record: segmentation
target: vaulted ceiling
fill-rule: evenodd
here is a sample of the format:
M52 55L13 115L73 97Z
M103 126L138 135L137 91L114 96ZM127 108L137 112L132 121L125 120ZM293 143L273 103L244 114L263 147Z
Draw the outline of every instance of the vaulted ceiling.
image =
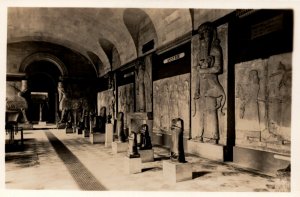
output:
M21 58L19 62L15 61L13 66L18 67L27 56L35 52L40 52L47 51L48 46L44 43L49 43L49 47L58 46L58 48L66 48L75 54L79 54L80 59L86 59L87 63L81 66L92 67L87 69L89 73L95 71L97 76L102 76L112 69L111 52L114 47L119 57L120 65L123 65L135 59L139 56L138 49L138 30L137 26L147 18L152 22L157 38L156 48L161 46L187 33L192 31L192 21L189 9L126 9L98 8L8 8L8 32L7 36L8 48L8 54L13 49L26 46L27 53L18 53ZM61 55L62 61L68 58ZM22 42L20 46L15 45ZM14 47L10 47L13 43ZM8 67L13 65L7 65Z

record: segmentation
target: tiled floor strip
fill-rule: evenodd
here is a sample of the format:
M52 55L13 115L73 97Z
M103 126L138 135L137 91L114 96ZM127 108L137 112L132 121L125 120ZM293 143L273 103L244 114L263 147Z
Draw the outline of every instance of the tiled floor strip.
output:
M45 131L46 135L49 140L49 141L54 148L59 157L64 163L72 176L78 185L82 190L106 190L106 189L92 174L80 161L59 139L52 133L49 131Z

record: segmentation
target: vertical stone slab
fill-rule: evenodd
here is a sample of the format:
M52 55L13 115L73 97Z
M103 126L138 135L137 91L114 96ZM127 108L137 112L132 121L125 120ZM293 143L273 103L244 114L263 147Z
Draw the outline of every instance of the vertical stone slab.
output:
M124 127L127 128L129 127L130 121L127 116L128 114L129 113L134 111L134 85L135 84L131 83L129 84L128 84L121 86L118 87L118 112L123 112L124 114Z
M105 147L111 147L111 143L113 142L113 124L106 124L106 128L105 139Z
M206 80L200 80L200 88L209 96L206 96L206 105L201 104L201 99L194 99L196 94L196 87L200 76L197 70L197 66L199 65L200 53L202 53L200 49L200 43L198 34L192 37L191 60L191 129L191 137L195 139L201 135L201 128L208 130L212 130L212 127L217 127L219 135L219 144L226 145L227 139L227 94L228 90L227 86L228 70L228 25L227 23L217 27L217 34L219 41L220 47L222 51L223 57L223 67L220 73L216 74L218 80L220 85L214 85L215 87L208 88L207 83L212 84ZM225 101L223 109L219 108L217 111L217 116L214 118L216 123L212 125L212 120L206 112L211 110L210 106L215 105L215 103L222 102L219 97L223 91L226 96L222 98ZM215 100L211 99L213 98L218 98ZM222 110L223 111L225 115L222 114Z
M123 152L127 152L128 150L128 143L116 142L112 142L112 152L115 154Z

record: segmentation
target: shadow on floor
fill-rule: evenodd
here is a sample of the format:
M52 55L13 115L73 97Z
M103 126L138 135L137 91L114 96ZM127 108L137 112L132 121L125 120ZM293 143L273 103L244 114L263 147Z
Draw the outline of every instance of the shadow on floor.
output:
M151 171L156 171L163 170L161 168L157 167L149 167L151 168L146 168L142 169L142 172Z
M197 179L195 178L201 177L212 172L208 171L200 171L198 172L193 172L192 175L192 179Z

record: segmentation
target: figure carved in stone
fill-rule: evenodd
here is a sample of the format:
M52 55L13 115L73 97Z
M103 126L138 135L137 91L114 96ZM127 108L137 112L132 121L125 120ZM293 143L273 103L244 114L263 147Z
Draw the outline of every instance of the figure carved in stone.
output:
M27 116L26 111L29 106L29 102L30 98L31 98L29 88L28 90L28 85L27 80L22 80L21 83L21 89L19 93L18 92L18 96L22 97L26 100L27 106L26 108L21 108L21 110L24 120L24 121L27 125L29 122Z
M137 103L138 103L137 107L139 108L135 109L139 112L145 112L146 110L146 106L145 89L145 64L143 60L139 60L138 63L136 70L136 77L137 81L136 85L137 97Z
M140 129L140 143L139 148L142 150L152 149L152 145L151 140L148 129L148 125L147 124L143 124Z
M100 115L99 116L95 116L94 119L95 125L93 129L93 132L96 132L105 133L105 129L106 115L106 107L101 107L100 111Z
M172 119L171 129L172 135L172 140L171 147L170 152L171 150L171 155L170 157L172 161L176 161L182 163L186 162L185 159L184 149L183 140L183 120L179 118L175 118L177 119Z
M64 86L62 82L58 82L58 87L59 105L59 111L61 111L61 117L59 123L64 123L68 117L67 117L71 112L72 104L69 99L66 91L65 90ZM70 114L71 116L73 115L71 114Z
M139 158L140 156L139 152L138 154L137 138L137 134L133 131L131 131L130 135L128 137L128 142L129 140L128 147L128 157L131 158Z
M259 88L260 90L259 82L258 71L256 70L252 70L250 71L249 72L248 81L244 86L241 84L238 85L238 97L239 95L241 101L240 110L240 117L241 119L254 120L259 124L259 113L258 98Z
M124 125L124 114L123 112L119 112L118 114L117 121L117 125L116 125L118 140L120 142L125 142L126 138L125 140Z
M224 116L223 108L225 104L226 100L226 96L223 88L218 79L218 75L223 72L223 58L222 49L220 45L220 41L217 36L217 31L213 24L209 22L201 24L198 30L200 41L199 59L197 67L197 76L196 89L194 97L195 106L198 98L200 101L199 109L194 112L200 111L200 118L201 124L200 133L200 139L201 141L205 138L209 139L211 142L218 143L219 138L218 113L218 108Z

